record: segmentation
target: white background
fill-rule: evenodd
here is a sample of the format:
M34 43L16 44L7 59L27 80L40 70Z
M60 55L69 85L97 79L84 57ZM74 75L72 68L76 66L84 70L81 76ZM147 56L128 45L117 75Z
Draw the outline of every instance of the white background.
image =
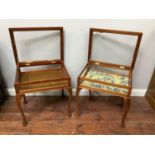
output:
M72 136L72 138L68 136L0 136L0 154L10 155L26 154L49 155L53 154L82 155L82 154L87 155L109 154L116 155L125 155L137 154L144 155L148 154L150 155L154 154L155 136ZM54 1L50 0L38 1L27 0L27 1L16 0L12 1L6 0L0 3L0 17L4 19L16 18L21 19L54 19L71 18L75 19L80 18L99 19L115 19L134 19L155 18L154 1L138 1L132 0L128 1L120 0L114 1L110 0L106 1L102 0L98 0L92 1L85 0L72 1L74 0L59 1L61 0ZM145 72L142 76L146 76ZM144 67L147 64L143 64ZM11 63L13 64L13 60Z

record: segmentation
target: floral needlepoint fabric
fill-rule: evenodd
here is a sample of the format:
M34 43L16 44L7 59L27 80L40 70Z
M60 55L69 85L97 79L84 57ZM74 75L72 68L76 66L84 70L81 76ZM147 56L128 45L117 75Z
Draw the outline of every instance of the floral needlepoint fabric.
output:
M103 81L104 82L116 84L124 86L128 86L129 80L130 79L126 76L118 75L110 73L106 73L98 71L90 70L89 70L87 74L84 76L87 78L99 81ZM81 85L95 88L107 90L120 93L122 94L126 94L128 93L128 89L122 88L120 88L116 86L112 86L104 84L97 83L84 80L85 81L82 81Z

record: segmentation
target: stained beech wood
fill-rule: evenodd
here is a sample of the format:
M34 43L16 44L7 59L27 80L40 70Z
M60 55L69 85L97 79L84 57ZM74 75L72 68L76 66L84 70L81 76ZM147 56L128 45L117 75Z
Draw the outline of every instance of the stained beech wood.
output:
M9 28L9 30L13 51L15 60L17 68L16 71L15 83L14 84L16 92L16 99L17 105L21 113L23 121L23 123L24 127L27 123L26 118L22 109L21 104L21 97L25 98L24 99L25 104L26 103L26 99L25 95L26 93L30 93L38 91L57 90L65 90L68 92L69 98L67 109L68 115L71 116L71 109L70 111L71 103L72 90L71 87L71 79L64 64L64 40L63 27L25 27L21 28ZM50 58L49 60L45 60L27 61L20 61L18 57L18 52L16 46L16 41L14 36L14 32L18 32L29 31L60 31L60 58L58 59L54 59ZM37 69L33 70L21 71L21 68L25 68L29 69L29 67L38 66L42 66L45 65L51 67L48 69ZM58 67L54 65L59 65L59 67Z
M89 35L88 54L88 61L86 65L78 77L77 84L77 94L76 92L77 100L77 116L81 115L80 114L80 109L79 96L80 90L85 89L86 89L90 92L89 93L91 97L91 91L95 91L99 92L106 93L117 96L122 97L124 100L125 107L123 116L121 122L121 127L125 127L125 121L127 114L129 110L130 104L130 99L132 88L132 74L135 64L139 49L143 33L139 32L135 32L118 30L105 29L97 28L90 28ZM136 47L135 45L134 53L132 59L132 61L130 65L117 64L104 62L100 61L92 60L91 55L92 57L92 51L93 37L93 33L95 32L104 33L108 33L119 34L124 35L137 36ZM128 77L129 81L128 82L128 86L126 86L119 84L114 84L109 82L105 82L100 80L95 80L90 78L86 78L87 72L91 69L91 65L97 65L95 66L110 68L114 70L123 70L127 72L127 74L123 76ZM103 89L101 88L93 88L95 87L87 86L82 84L82 81L86 81L88 82L106 85L113 86L119 88L123 88L128 90L128 93L125 94ZM119 75L120 74L114 73L111 74Z

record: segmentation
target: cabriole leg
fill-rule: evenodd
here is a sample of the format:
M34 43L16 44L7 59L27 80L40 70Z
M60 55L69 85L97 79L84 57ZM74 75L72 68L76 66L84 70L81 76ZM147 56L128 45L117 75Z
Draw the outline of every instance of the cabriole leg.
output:
M68 93L69 97L69 100L67 105L67 109L69 117L71 117L71 108L72 94L72 90L73 89L69 88L67 89L66 89Z
M90 89L89 92L89 99L92 100L92 93Z
M77 103L76 107L77 105L77 109L76 114L78 118L80 115L80 101L79 97L80 91L81 89L77 87L76 93Z
M125 128L125 123L126 117L130 108L130 98L124 98L124 112L121 123L121 127L124 128Z
M65 97L64 90L63 88L61 92L63 99Z
M27 102L25 94L23 95L24 103L25 105Z
M21 114L23 121L23 126L26 126L27 124L27 122L23 111L21 105L21 96L20 95L16 95L16 103L19 110Z

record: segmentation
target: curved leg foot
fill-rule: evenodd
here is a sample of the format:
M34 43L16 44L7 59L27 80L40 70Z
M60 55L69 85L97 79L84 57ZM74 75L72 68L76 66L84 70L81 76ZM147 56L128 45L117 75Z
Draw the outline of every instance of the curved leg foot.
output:
M77 108L76 115L78 118L80 115L80 101L79 96L81 88L78 88L77 86L76 94L77 102L77 106L76 104Z
M61 92L63 99L65 97L64 90L63 88Z
M121 125L122 128L125 128L125 120L127 115L130 108L130 98L124 98L124 103L125 105L124 106L125 110L122 118Z
M28 121L23 121L22 125L25 127L25 125L26 127L28 123L26 122Z
M67 105L67 109L69 117L71 117L71 107L72 93L72 89L70 88L68 89L66 89L68 93L69 97L69 100Z
M16 103L19 110L21 114L23 121L23 126L26 126L27 124L27 122L23 111L21 105L21 96L20 95L16 95Z

